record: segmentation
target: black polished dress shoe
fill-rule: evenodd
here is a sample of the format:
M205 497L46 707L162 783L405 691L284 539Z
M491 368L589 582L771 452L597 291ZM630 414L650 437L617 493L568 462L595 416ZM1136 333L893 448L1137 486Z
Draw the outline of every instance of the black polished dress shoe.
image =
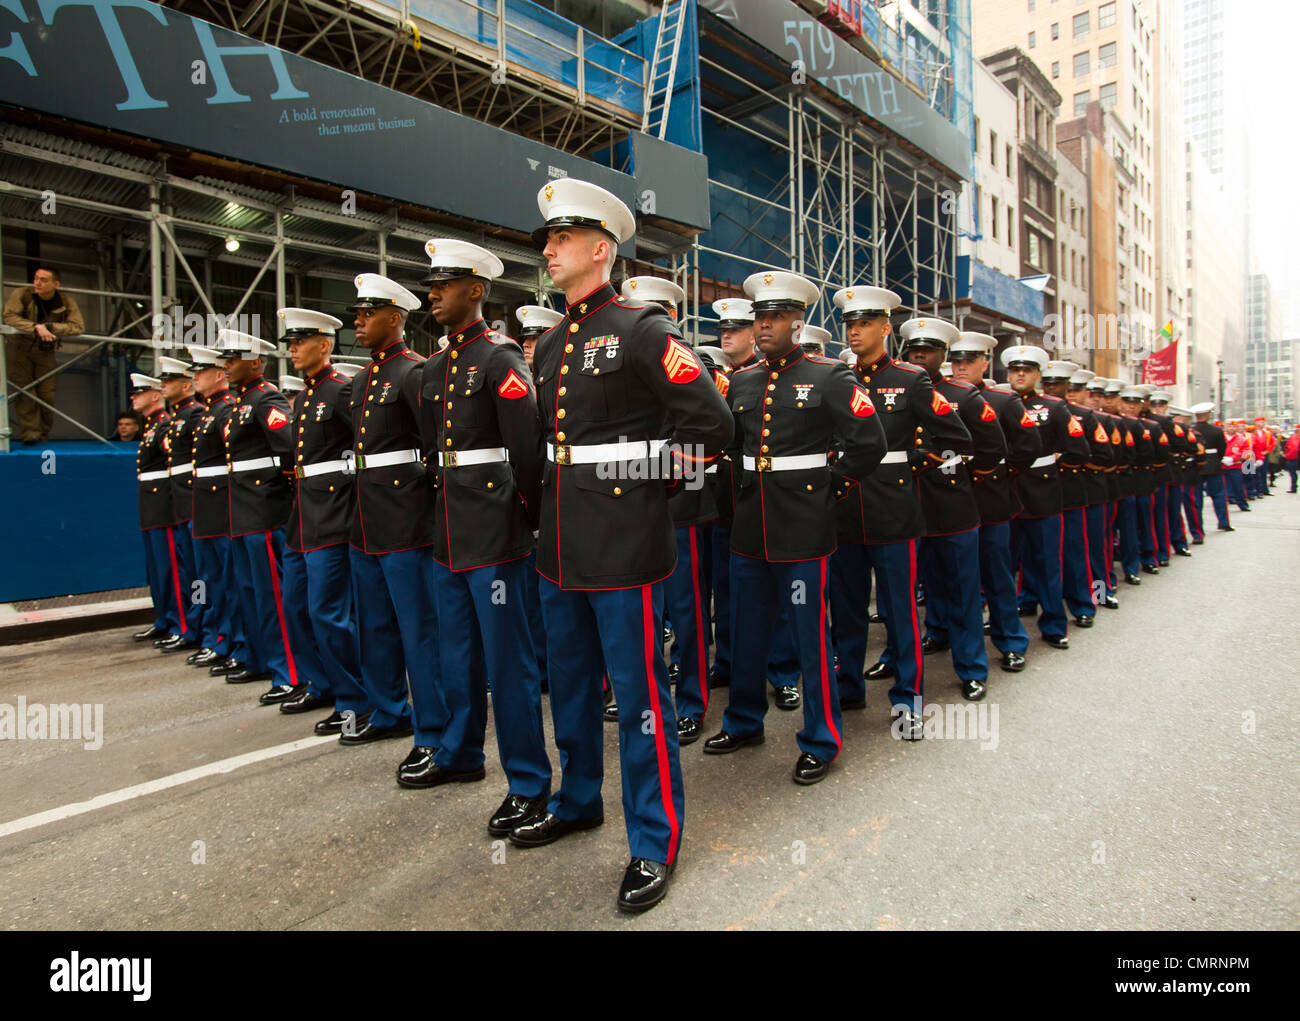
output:
M1247 505L1237 508L1242 512L1250 512L1251 508Z
M617 906L619 910L630 913L638 913L648 910L664 899L674 870L673 866L641 858L633 858L627 867L617 896Z
M987 692L987 687L985 681L970 679L966 679L961 681L961 693L963 698L969 701L979 701L983 699Z
M153 640L152 645L155 649L160 649L169 644L183 640L181 635L173 633L169 633L162 637Z
M399 786L410 789L426 789L448 783L476 782L485 778L485 769L482 765L474 769L464 770L454 770L438 766L434 761L436 749L429 747L417 746L397 768L396 775Z
M1012 651L1008 651L1001 656L1001 669L1006 672L1020 672L1025 668L1026 660L1025 655Z
M720 672L715 669L710 674L709 685L710 689L730 686L731 680L729 674Z
M985 620L983 623L983 632L987 635L991 634L991 621Z
M613 702L609 702L605 706L602 713L604 720L608 722L617 722L619 718L619 712L617 704Z
M412 735L413 729L410 723L401 724L391 727L380 726L372 724L370 716L358 717L354 732L348 733L346 727L340 734L339 743L345 745L360 745L388 739L408 737Z
M867 706L867 701L865 697L860 698L846 699L841 696L840 701L841 711L856 710L865 710Z
M1094 616L1090 615L1075 616L1074 621L1077 626L1081 628L1091 628L1094 624Z
M784 686L776 689L774 695L774 703L778 709L789 711L796 709L800 706L800 694L798 688L794 686Z
M1026 606L1018 608L1018 616L1024 618L1032 618L1038 614L1038 610L1035 608Z
M1069 645L1068 637L1064 635L1042 635L1041 640L1053 647L1059 649L1068 649Z
M1101 605L1106 608L1114 610L1119 608L1120 605L1117 599L1114 595L1106 595L1103 600Z
M1143 564L1141 570L1145 573L1152 575L1159 575L1159 570L1158 566Z
M334 699L313 694L308 685L300 685L294 692L294 696L280 703L280 712L288 714L294 714L306 712L333 705Z
M300 694L300 690L290 685L273 685L269 690L260 695L258 700L261 705L277 705L285 702Z
M863 675L866 680L875 680L893 678L895 674L894 667L877 660L877 662L865 670Z
M1191 557L1192 555L1189 549L1185 547L1175 549L1175 555L1183 557Z
M174 639L170 639L158 647L163 653L172 653L187 650L196 650L200 647L197 641L186 641L182 635L176 635Z
M876 624L885 624L885 619L880 613L871 613L869 616L869 623Z
M911 741L918 741L923 740L924 721L920 713L908 708L896 708L892 710L893 721L891 725L891 734L902 740Z
M273 674L269 671L252 671L247 667L243 667L239 671L227 673L225 677L226 683L234 684L247 683L272 679Z
M765 737L763 733L744 737L734 735L722 731L705 741L704 750L705 754L728 754L748 745L758 745L764 743Z
M679 745L688 745L699 739L702 733L702 725L699 720L689 717L679 717L677 721L677 732Z
M521 795L509 794L490 818L487 827L490 834L496 837L508 836L511 831L530 821L545 811L549 796L549 790L536 797L530 798Z
M201 656L207 655L214 659L216 658L216 653L206 647L202 647L186 656L185 665L196 666L206 665L206 663L199 663L198 661Z
M547 811L511 830L509 840L516 846L523 848L537 847L549 844L570 833L592 829L603 824L603 815L581 820L564 820Z
M335 711L328 717L319 721L314 725L313 729L316 734L322 736L327 736L341 734L349 715L339 711Z
M1158 567L1163 568L1168 567L1170 562L1168 558L1158 560Z
M680 665L675 663L670 663L667 670L669 683L675 685L680 675Z
M1222 525L1217 527L1217 530L1225 532L1230 532L1235 531L1235 527L1230 525Z
M153 641L160 638L166 637L167 633L165 629L151 625L143 630L132 634L131 639L136 642Z
M921 642L921 648L924 655L926 655L948 651L951 643L935 640L926 635Z
M802 785L811 785L819 782L824 779L828 772L830 765L828 761L810 753L803 752L797 760L792 775L793 782Z
M665 624L662 631L661 638L663 644L667 644L673 640L673 631L671 627Z
M230 673L237 672L244 669L245 664L232 657L227 657L213 663L209 668L209 674L212 676L221 676Z
M198 668L210 667L225 661L226 658L212 649L201 649L198 653L194 654L194 660L192 665Z
M1139 575L1135 574L1126 574L1124 579L1127 584L1134 586L1141 585L1141 579Z
M1197 546L1204 544L1204 537L1198 538L1193 538L1191 544Z

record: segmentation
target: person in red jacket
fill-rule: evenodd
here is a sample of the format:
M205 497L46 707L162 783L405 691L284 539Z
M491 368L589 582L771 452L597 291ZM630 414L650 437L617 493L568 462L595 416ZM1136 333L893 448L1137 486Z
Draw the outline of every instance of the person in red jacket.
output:
M1241 511L1250 511L1245 482L1243 477L1244 465L1251 462L1251 449L1250 442L1244 431L1244 422L1240 420L1232 420L1227 423L1228 436L1222 463L1229 502L1236 504Z
M1283 447L1283 455L1286 469L1290 477L1290 488L1287 492L1293 494L1297 492L1297 472L1300 468L1300 425L1292 428L1292 434L1287 438Z

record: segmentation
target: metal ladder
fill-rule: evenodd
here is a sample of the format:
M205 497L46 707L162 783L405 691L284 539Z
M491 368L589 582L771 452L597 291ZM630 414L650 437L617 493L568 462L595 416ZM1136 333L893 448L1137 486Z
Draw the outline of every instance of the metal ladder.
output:
M673 0L664 3L661 13L646 91L642 131L665 139L682 34L686 21L686 10L689 0Z

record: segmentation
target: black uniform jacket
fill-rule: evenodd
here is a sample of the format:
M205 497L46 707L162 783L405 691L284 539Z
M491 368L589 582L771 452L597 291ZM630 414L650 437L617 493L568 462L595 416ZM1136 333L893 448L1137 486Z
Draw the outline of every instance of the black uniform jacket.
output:
M355 485L356 505L350 528L350 545L366 553L395 552L432 545L434 529L435 480L429 476L423 459L371 467L366 458L423 451L420 430L420 390L424 358L408 349L403 338L375 351L366 368L351 379L350 399L357 477Z
M731 537L733 552L779 563L828 556L837 546L836 494L856 487L874 471L886 452L886 439L876 407L844 363L808 354L797 346L781 357L768 357L756 365L736 372L731 378L728 399L736 420L736 433L727 452L737 468L739 485ZM770 459L798 456L828 456L838 450L836 463L791 470L772 468Z
M1219 427L1210 422L1199 422L1193 427L1204 449L1204 463L1200 470L1201 476L1220 475L1222 471L1222 459L1224 455L1226 446L1226 437L1224 431Z
M538 514L543 456L535 388L521 348L511 339L496 341L481 319L450 336L448 347L432 355L421 367L421 431L430 471L437 483L433 555L438 562L455 570L466 570L519 559L533 551L533 526ZM462 455L473 451L505 449L508 460L474 465L451 464Z
M210 538L229 536L229 523L228 464L226 459L225 426L237 403L236 398L227 388L207 396L205 408L199 416L194 437L193 451L195 467L193 497L193 533L195 537ZM200 469L220 469L219 473L199 476Z
M1133 495L1151 495L1156 487L1155 474L1155 425L1143 419L1126 415L1121 420L1133 439L1132 478Z
M306 552L347 542L355 502L354 487L355 477L351 457L352 432L350 402L351 380L327 364L305 380L306 387L296 395L293 404L293 435L294 498L286 532L286 542L290 550ZM308 467L341 461L346 462L346 469L307 475Z
M994 524L1009 521L1023 509L1013 484L1013 475L1026 471L1042 452L1042 443L1035 420L1028 415L1020 398L1012 393L981 386L980 393L987 405L994 409L1007 446L1006 461L989 469L975 468L972 473L972 482L982 524Z
M676 560L676 541L668 505L669 486L663 477L685 467L702 474L732 438L732 418L712 376L682 340L677 327L660 306L623 300L608 283L569 305L565 317L538 340L534 358L539 414L547 455L542 486L537 557L538 572L564 589L593 590L635 587L659 581L671 574ZM620 451L634 454L643 443L648 450L667 437L675 444L671 455L629 460L588 450L594 445L625 444ZM582 463L588 456L600 455L600 462Z
M978 389L969 383L940 377L931 381L935 391L955 407L973 442L973 454L967 459L953 461L950 454L947 463L922 473L918 479L927 535L948 535L978 527L981 520L971 474L976 470L990 470L1005 462L1007 447L995 410L986 402Z
M734 516L735 492L738 481L736 469L729 456L725 454L709 466L707 473L717 511L717 525L730 529ZM729 392L731 377L736 372L758 363L759 359L757 353L753 353L745 362L724 373L715 373L715 380L722 395L725 399Z
M972 453L972 438L952 405L935 391L927 372L883 355L872 364L853 368L857 381L871 399L885 433L888 451L874 470L842 488L838 499L836 520L840 541L870 544L905 541L919 537L926 531L916 474L935 469L949 456Z
M169 457L166 443L171 417L166 411L160 409L146 420L137 451L137 476L168 471ZM160 477L152 480L138 479L138 500L141 530L170 526L173 522L173 511L169 477Z
M282 528L287 522L292 501L290 480L292 434L289 403L282 393L260 376L239 388L236 405L226 423L226 452L231 471L229 478L230 533L232 537ZM234 470L243 461L265 461L265 466L249 470Z
M1105 473L1114 466L1114 454L1108 431L1094 411L1086 406L1067 401L1070 413L1081 423L1090 451L1088 459L1081 465L1069 465L1062 468L1063 507L1068 508L1078 508L1102 503L1109 499Z
M1037 422L1043 444L1041 459L1056 454L1055 462L1030 468L1016 477L1017 492L1023 506L1021 518L1047 517L1061 513L1063 507L1061 468L1078 467L1086 462L1091 453L1081 422L1071 414L1066 401L1044 394L1034 393L1022 398L1027 413Z
M192 466L194 435L204 408L203 402L193 396L188 396L173 411L166 441L169 453L169 470ZM192 485L194 477L191 470L173 474L170 478L174 524L181 524L191 520L193 512Z

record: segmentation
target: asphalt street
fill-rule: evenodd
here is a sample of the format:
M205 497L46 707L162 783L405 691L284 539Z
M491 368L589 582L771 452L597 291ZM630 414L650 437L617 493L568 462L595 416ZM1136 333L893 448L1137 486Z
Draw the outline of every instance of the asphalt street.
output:
M790 782L801 713L769 712L766 744L724 757L704 756L701 742L682 750L687 810L679 867L668 900L643 917L620 916L613 901L626 859L615 727L606 726L606 824L540 849L520 850L489 837L484 823L506 791L490 731L486 781L416 792L397 788L392 773L409 746L395 741L352 749L310 738L316 714L294 718L255 704L263 685L232 686L132 642L120 629L0 649L0 704L102 704L102 748L74 740L0 740L0 926L11 929L444 928L1290 929L1300 924L1297 670L1300 654L1300 499L1277 488L1248 514L1233 513L1234 534L1210 531L1205 544L1135 588L1120 585L1120 611L1099 610L1096 628L1071 631L1071 649L1055 651L1033 638L1024 673L993 672L980 732L905 744L890 737L885 683L869 685L869 709L844 716L844 750L825 783L804 789ZM947 656L927 658L928 701L963 706ZM718 730L726 691L715 691L704 733ZM72 806L123 790L120 799L73 814ZM880 652L884 628L873 627L869 656ZM203 768L247 754L222 773ZM154 781L152 794L126 790Z

